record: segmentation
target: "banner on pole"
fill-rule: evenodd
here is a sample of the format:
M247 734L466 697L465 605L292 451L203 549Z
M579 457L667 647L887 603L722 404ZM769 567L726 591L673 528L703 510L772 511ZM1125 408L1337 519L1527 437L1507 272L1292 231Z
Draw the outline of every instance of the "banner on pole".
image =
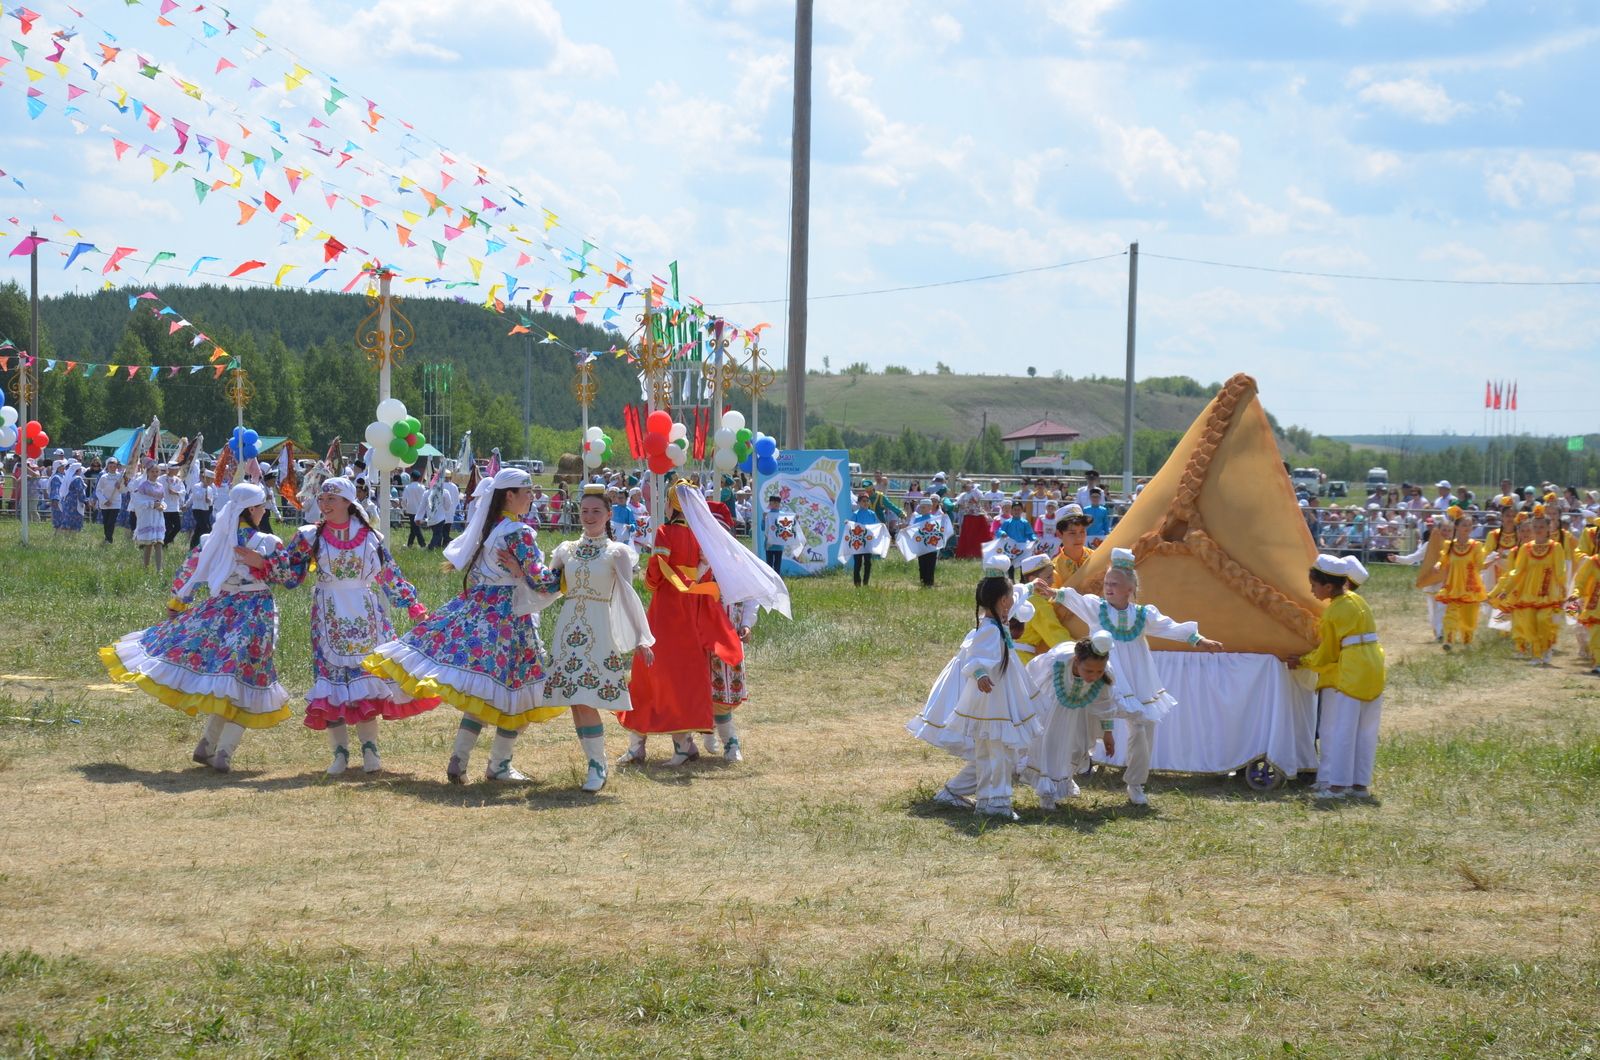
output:
M1570 452L1583 452L1586 444L1583 436L1573 436L1568 438L1567 449Z
M786 576L817 574L838 563L845 525L851 513L851 498L847 483L849 455L846 450L783 450L779 452L777 472L759 481L759 494L755 499L755 518L764 520L768 496L778 495L781 509L794 514L805 543L804 551L798 556L784 556L782 573ZM757 544L764 549L765 525L758 527Z

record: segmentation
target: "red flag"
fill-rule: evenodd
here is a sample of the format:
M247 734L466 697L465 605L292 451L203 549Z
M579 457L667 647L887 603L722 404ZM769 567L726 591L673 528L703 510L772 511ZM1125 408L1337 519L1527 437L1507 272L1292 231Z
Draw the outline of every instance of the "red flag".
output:
M1517 383L1513 381L1509 401L1509 411L1517 411Z
M260 268L265 267L265 262L251 259L241 264L228 275L231 277L237 277L249 271Z
M1486 410L1492 408L1492 383L1486 380L1485 389L1484 406Z
M1503 384L1495 382L1493 390L1493 401L1492 408L1499 411L1502 407L1503 389Z

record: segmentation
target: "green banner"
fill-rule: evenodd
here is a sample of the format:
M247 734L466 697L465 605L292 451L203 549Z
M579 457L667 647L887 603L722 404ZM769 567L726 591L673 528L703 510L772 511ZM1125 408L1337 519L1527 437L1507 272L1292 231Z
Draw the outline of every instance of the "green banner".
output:
M1569 438L1566 449L1570 452L1582 452L1584 449L1584 438L1581 436L1574 436Z

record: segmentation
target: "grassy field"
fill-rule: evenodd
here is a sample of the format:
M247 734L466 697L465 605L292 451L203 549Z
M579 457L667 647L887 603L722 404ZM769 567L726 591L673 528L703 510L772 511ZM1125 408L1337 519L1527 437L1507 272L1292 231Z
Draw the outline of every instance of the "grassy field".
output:
M456 716L440 710L384 732L385 774L326 779L324 738L294 723L247 737L227 778L188 763L197 724L105 679L93 649L158 616L164 592L129 549L49 537L24 553L0 524L0 588L6 629L0 695L0 1055L688 1055L1591 1056L1599 1047L1600 680L1584 675L1568 647L1549 672L1516 665L1501 642L1445 656L1430 641L1409 571L1379 570L1370 589L1393 668L1373 804L1314 805L1299 787L1255 795L1230 778L1155 776L1148 811L1129 807L1114 780L1086 784L1084 798L1047 815L1021 794L1021 824L990 827L927 802L956 764L902 731L970 620L971 565L941 566L941 589L921 593L907 564L882 564L869 592L836 575L795 584L796 620L763 619L750 657L755 697L742 713L747 762L622 771L598 798L579 795L581 757L565 720L523 737L517 763L536 779L526 787L446 786L442 771ZM283 682L298 695L309 683L305 592L281 593ZM429 604L443 602L454 583L422 556L402 557Z
M809 376L806 381L806 408L833 426L896 435L906 428L936 438L968 439L979 433L986 418L1007 432L1039 419L1051 419L1077 429L1085 440L1122 432L1123 389L1120 385L1016 376L918 375ZM1135 411L1136 429L1186 429L1206 405L1205 399L1139 392ZM782 406L784 395L781 382L769 392L769 399Z

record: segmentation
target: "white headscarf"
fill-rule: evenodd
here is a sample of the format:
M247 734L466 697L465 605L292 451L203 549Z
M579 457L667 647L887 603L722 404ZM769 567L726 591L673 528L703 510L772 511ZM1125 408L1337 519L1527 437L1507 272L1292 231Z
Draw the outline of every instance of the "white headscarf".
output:
M262 487L253 483L238 483L231 488L226 504L216 514L212 530L205 539L197 566L185 586L191 583L205 583L212 594L218 593L232 571L235 559L233 551L236 540L236 531L240 517L248 508L266 503L266 493Z
M1354 556L1341 557L1328 554L1320 554L1312 566L1326 574L1345 577L1355 586L1359 587L1368 579L1369 573L1362 563Z
M458 570L464 570L477 552L484 535L493 491L503 489L520 488L531 484L531 477L527 472L517 468L504 468L489 479L481 480L474 492L471 515L461 535L444 548L444 557Z
M724 603L753 602L764 609L777 611L786 617L791 617L789 592L781 578L747 549L711 514L706 500L697 487L679 485L675 492L685 518L715 576Z

